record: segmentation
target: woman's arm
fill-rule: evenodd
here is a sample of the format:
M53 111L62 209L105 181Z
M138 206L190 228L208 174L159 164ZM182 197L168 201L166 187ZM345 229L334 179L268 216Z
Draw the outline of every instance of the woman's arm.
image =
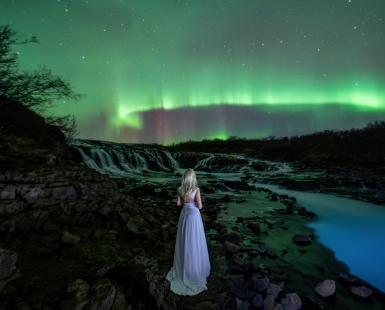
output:
M183 205L182 204L182 200L179 194L178 193L177 198L176 205L179 206Z
M195 197L196 199L197 207L200 209L202 209L202 204L200 192L200 189L198 189Z

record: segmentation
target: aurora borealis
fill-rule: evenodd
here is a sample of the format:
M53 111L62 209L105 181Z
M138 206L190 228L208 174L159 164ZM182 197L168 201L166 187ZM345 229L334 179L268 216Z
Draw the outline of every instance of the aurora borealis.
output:
M235 136L244 137L290 136L328 129L346 129L363 127L370 121L385 120L385 1L336 0L314 1L252 0L197 0L191 1L165 0L12 0L1 0L0 5L0 24L9 25L21 35L36 35L41 44L33 44L14 46L24 70L30 70L45 65L58 75L70 81L76 91L87 95L79 103L59 102L53 113L76 115L81 138L108 140L117 142L164 143Z

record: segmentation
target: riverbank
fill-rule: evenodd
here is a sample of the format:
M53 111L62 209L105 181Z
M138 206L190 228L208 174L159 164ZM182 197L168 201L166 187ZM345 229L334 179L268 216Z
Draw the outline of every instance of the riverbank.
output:
M245 249L237 255L254 264L252 275L247 283L251 286L255 278L262 278L266 276L270 279L270 283L284 286L283 293L296 292L303 302L302 309L312 309L311 299L315 300L318 305L328 309L382 309L385 304L385 295L381 291L374 289L374 295L372 300L360 301L350 296L348 288L338 280L340 274L349 272L347 266L336 259L334 252L327 248L319 242L318 237L311 228L307 227L309 223L317 221L317 215L308 211L302 206L297 204L294 197L289 197L285 195L280 195L263 188L256 188L256 190L235 191L228 202L222 202L223 209L219 220L225 222L229 231L235 232L242 236ZM326 299L319 296L315 291L315 286L326 279L330 279L336 282L336 292L332 299ZM308 236L309 244L297 244L292 240L295 235ZM221 199L220 195L214 193L208 196L214 199ZM266 253L262 254L260 250L262 245L266 247ZM361 280L362 285L371 286ZM209 186L213 180L208 177ZM260 229L253 229L254 223ZM224 181L218 180L217 186ZM231 253L227 259L231 262ZM260 268L261 264L265 266L266 268Z

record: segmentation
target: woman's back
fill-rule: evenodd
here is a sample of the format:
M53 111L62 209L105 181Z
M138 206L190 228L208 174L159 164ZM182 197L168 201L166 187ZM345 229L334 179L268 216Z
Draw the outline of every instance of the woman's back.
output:
M181 185L178 189L178 193L181 197L183 202L186 203L192 203L196 201L195 196L196 198L197 191L200 189L197 187L193 190L191 194L188 195L187 199L184 196L182 192L182 187ZM184 200L186 199L186 201Z

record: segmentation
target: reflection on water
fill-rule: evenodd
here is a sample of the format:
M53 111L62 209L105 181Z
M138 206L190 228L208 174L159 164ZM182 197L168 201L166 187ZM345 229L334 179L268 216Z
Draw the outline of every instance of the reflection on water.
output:
M350 268L350 272L365 281L385 292L385 224L385 207L349 199L323 194L299 192L282 189L277 186L264 184L256 184L256 186L267 188L279 194L285 194L296 197L298 204L315 213L318 215L318 221L309 223L308 226L314 229L319 241L320 242L335 252L336 258L343 262Z

